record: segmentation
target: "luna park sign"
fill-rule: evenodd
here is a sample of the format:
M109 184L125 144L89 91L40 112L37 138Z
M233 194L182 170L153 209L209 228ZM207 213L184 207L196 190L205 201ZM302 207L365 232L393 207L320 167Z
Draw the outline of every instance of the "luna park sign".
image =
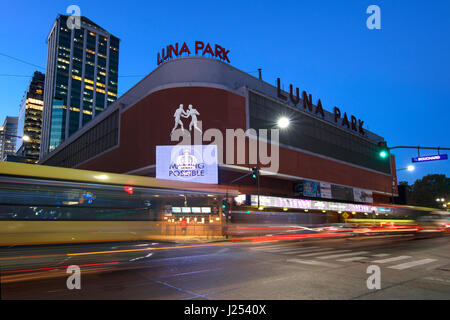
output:
M312 95L310 94L308 95L306 91L303 91L300 98L299 89L297 87L294 95L292 83L289 86L289 96L284 95L282 91L280 83L281 83L280 78L277 78L277 97L287 102L290 100L294 106L297 106L301 100L301 105L305 111L307 110L312 113L319 115L324 119L325 115L320 98L315 106L314 106L312 102ZM343 115L339 108L335 106L333 109L334 115L334 122L339 125L347 128L362 135L366 134L363 127L364 121L358 119L352 114L349 118L345 111Z
M201 41L195 41L194 47L189 47L184 41L182 44L176 43L172 45L168 45L159 52L157 54L157 65L159 65L165 61L172 58L176 58L185 55L190 55L192 53L198 56L207 56L219 59L225 62L231 63L228 57L230 51L217 44L212 45L209 43L205 43Z

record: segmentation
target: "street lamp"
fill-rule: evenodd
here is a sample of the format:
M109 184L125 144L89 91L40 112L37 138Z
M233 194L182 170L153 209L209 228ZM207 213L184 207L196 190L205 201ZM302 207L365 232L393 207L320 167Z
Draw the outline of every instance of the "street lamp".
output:
M289 118L282 116L284 117L280 117L277 122L278 127L284 129L288 127L290 123L290 122Z
M416 168L412 165L408 165L406 168L401 168L396 170L397 172L399 171L406 170L410 172L414 171L415 169ZM394 203L394 184L393 182L392 191L392 203ZM380 154L381 157L381 153L385 152L386 151L382 151ZM387 152L386 155L387 157Z
M406 170L411 172L415 170L415 167L413 165L409 165L405 168L398 169L395 171L399 171Z
M5 136L3 137L9 136L7 137L12 137L21 139L26 142L30 141L31 140L29 136L27 135L20 136L9 134L8 134L5 132L4 131L1 135Z

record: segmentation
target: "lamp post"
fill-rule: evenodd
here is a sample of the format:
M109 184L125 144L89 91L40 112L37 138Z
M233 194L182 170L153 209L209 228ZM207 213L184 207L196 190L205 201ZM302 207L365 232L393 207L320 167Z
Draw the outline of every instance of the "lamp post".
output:
M1 135L5 137L8 136L8 137L12 137L21 139L26 142L30 141L30 137L26 135L20 136L9 134L8 134L4 132Z
M410 172L414 171L415 169L416 168L412 165L409 165L405 168L401 168L396 170L396 172L397 172L401 171L406 170ZM394 204L394 184L392 187L392 204Z
M285 129L289 127L290 122L289 118L288 118L284 116L283 116L279 118L277 122L277 126L282 129Z
M413 165L409 165L405 168L398 169L396 170L397 172L400 171L405 170L410 171L410 172L415 170L415 167Z
M25 135L21 136L16 135L8 134L7 133L3 131L4 132L0 133L1 141L2 139L1 144L3 145L2 149L5 149L4 148L4 139L5 141L6 137L18 138L23 140L24 142L28 142L31 140L29 136ZM2 151L0 155L1 161L3 158L4 150L2 150Z

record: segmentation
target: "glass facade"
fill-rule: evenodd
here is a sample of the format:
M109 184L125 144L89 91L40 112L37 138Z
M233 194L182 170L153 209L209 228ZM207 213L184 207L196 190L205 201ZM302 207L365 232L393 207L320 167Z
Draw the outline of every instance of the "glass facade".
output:
M93 108L94 90L95 64L96 39L96 35L90 31L87 35L86 47L85 62L84 84L83 103L83 108L82 125L84 125L92 119Z
M70 97L69 120L69 136L78 130L79 126L79 122L81 105L81 83L83 60L83 31L80 29L74 29L73 47L72 54L71 76Z
M84 133L74 141L60 150L46 162L46 165L69 167L73 167L93 157L98 154L107 150L117 145L119 140L119 112L115 111L110 115Z
M111 36L110 39L109 55L108 80L108 88L107 105L113 102L117 99L118 85L118 74L119 52L119 39L115 37Z
M314 153L342 161L388 174L391 172L389 161L378 158L378 148L377 144L368 140L345 131L331 124L296 110L285 105L274 101L256 93L249 92L249 107L250 127L256 129L266 129L277 128L276 121L282 116L287 116L290 120L289 128L285 130L280 130L280 144Z
M50 125L44 125L43 147L46 150L41 150L41 156L52 151L66 139L72 135L85 125L94 117L99 114L110 104L117 100L117 96L119 39L115 37L85 17L81 17L81 29L68 29L67 24L67 16L59 15L54 28L57 32L51 32L49 38L49 51L56 51L48 53L47 69L47 74L54 77L48 81L50 91L49 96L44 103L48 116L43 119ZM56 38L56 45L52 48L52 37Z
M16 140L18 125L18 117L11 117L7 116L3 124L0 128L1 149L0 160L4 161L6 155L15 153Z
M43 96L45 75L40 72L36 71L33 76L32 80L29 87L24 96L19 113L18 136L28 136L30 140L26 141L22 139L18 139L18 143L16 147L16 153L20 156L26 157L26 162L35 163L39 160L39 156L41 137L42 118L43 104Z

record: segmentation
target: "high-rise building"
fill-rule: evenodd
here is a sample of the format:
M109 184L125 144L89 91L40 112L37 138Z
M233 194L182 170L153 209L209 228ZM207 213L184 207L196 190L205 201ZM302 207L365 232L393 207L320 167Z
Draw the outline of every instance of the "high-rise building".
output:
M110 104L117 100L118 77L119 39L85 17L81 17L79 29L73 22L68 24L69 16L63 15L58 15L53 25L47 40L48 44L46 73L45 80L43 120L40 154L41 158L56 148L66 139L100 113Z
M7 116L3 124L0 128L0 137L1 141L0 142L1 146L0 149L1 151L0 156L0 160L3 161L8 154L15 154L15 149L17 133L18 123L18 117L13 117Z
M20 106L18 121L18 127L17 131L19 136L28 136L27 142L20 138L17 138L16 151L17 155L23 157L26 162L33 163L38 163L41 137L42 114L43 106L44 84L45 76L43 73L36 71L33 76L28 89L25 93Z
M4 135L4 130L3 126L0 126L0 161L2 161L3 147L4 137L3 133Z

